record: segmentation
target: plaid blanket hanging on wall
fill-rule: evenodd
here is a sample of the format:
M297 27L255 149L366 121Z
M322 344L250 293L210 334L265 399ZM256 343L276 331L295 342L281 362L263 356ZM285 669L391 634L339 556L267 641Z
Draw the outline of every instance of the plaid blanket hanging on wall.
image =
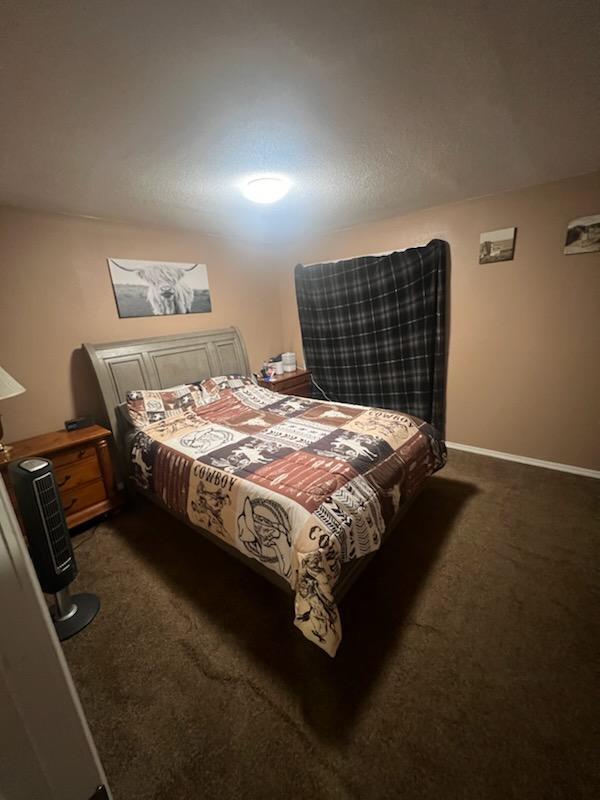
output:
M378 256L368 256L305 267L299 263L295 270L295 283L306 365L327 398L336 401L401 410L431 423L444 435L446 344L445 326L447 242L433 240L425 246Z

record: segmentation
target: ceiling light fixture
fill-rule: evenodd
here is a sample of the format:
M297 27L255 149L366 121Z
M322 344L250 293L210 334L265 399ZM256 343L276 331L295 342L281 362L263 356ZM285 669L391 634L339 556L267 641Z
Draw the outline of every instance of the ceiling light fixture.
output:
M274 175L266 175L253 178L245 182L242 188L242 192L246 198L256 203L264 204L268 204L276 202L283 198L288 192L292 184L290 180L284 176Z

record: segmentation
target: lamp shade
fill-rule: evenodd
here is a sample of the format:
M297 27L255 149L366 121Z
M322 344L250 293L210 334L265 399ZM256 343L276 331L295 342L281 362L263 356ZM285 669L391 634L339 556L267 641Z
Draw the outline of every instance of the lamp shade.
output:
M20 394L24 392L26 389L0 366L0 399L6 399Z

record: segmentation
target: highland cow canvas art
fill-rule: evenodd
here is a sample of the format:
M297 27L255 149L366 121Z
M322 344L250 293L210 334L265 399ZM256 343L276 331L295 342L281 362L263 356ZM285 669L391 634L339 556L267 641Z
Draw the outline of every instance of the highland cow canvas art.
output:
M119 316L123 318L210 312L212 308L206 265L197 263L160 262L109 258L108 263Z

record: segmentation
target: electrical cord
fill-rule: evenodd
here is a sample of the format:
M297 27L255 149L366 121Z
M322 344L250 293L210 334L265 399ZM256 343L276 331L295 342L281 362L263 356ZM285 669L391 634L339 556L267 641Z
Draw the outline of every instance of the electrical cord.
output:
M93 538L101 524L102 523L98 523L88 532L88 535L80 541L73 543L73 550L79 549L83 545L90 541Z
M321 393L326 400L330 402L334 402L325 392L322 388L317 382L311 372L311 380L314 385Z

